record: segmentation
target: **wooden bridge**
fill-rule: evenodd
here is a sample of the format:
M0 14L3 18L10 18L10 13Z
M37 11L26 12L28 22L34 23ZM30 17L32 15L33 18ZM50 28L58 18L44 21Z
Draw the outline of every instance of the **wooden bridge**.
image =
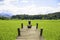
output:
M36 27L31 25L31 21L27 22L29 23L28 26L24 27L23 28L23 23L21 24L21 28L22 29L18 28L18 36L16 40L43 40L42 33L43 33L43 29L38 30L38 24L37 22Z

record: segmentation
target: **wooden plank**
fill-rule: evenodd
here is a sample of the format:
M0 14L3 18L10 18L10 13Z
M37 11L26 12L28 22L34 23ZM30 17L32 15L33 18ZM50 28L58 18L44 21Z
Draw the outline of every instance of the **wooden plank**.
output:
M31 27L33 28L29 29L26 27L25 27L19 31L22 31L20 32L21 36L17 37L17 39L15 40L40 40L40 32L37 28L36 30L36 27Z

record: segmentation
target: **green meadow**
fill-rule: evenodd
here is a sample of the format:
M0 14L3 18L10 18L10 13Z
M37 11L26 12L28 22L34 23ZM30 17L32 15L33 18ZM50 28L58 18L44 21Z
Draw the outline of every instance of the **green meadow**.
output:
M36 23L38 23L38 24L39 29L38 27L39 31L42 27L43 29L43 36L44 40L60 40L60 20L30 20L32 21L32 25L35 26L36 26ZM23 23L25 27L26 26L28 25L28 20L0 20L0 40L16 40L17 34L17 28L20 28L21 27L21 23Z

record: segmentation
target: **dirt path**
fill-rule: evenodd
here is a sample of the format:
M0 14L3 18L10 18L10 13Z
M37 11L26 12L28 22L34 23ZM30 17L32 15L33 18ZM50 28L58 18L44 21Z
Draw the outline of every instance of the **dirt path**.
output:
M19 31L21 31L21 36L17 37L17 39L15 40L40 40L40 31L34 27L33 27L30 29L29 29L25 27Z

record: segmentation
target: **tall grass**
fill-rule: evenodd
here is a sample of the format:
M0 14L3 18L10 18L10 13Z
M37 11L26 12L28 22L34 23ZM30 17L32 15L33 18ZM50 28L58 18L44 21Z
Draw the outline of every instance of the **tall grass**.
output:
M60 20L30 20L32 21L32 25L35 26L36 26L36 23L40 24L38 25L40 30L42 27L43 29L43 34L44 40L60 40ZM24 26L27 26L28 24L28 20L0 20L0 40L16 40L17 34L17 28L21 26L21 25L19 24L24 23Z

